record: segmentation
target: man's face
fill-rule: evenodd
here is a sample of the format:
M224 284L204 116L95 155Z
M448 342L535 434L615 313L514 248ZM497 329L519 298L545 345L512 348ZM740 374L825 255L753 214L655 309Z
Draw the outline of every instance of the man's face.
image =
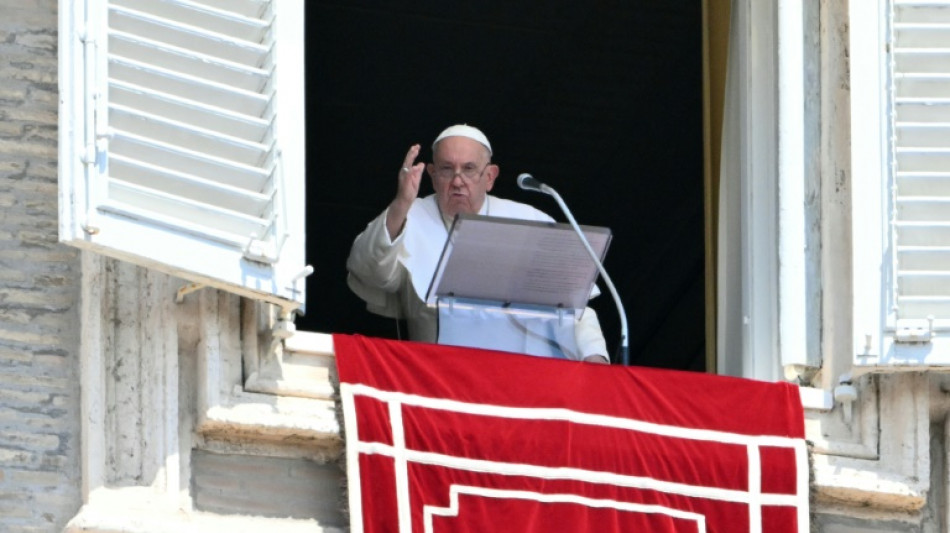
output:
M464 137L454 136L442 139L437 145L433 158L434 162L427 166L427 170L432 180L438 204L444 216L452 217L460 213L477 214L481 208L487 194L492 189L494 181L498 174L498 166L490 164L490 156L486 147L474 140Z

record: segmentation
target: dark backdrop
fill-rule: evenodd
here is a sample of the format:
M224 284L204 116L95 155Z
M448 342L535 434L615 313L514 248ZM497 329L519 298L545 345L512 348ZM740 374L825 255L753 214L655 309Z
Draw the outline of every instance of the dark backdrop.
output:
M395 192L397 171L410 144L422 143L422 160L431 161L430 143L445 126L464 122L481 128L490 138L501 174L492 193L534 205L562 221L566 220L551 197L519 190L514 177L526 171L558 190L580 224L609 226L615 235L605 265L625 303L629 326L632 364L700 370L704 367L701 0L641 0L578 2L491 2L306 1L307 51L307 120L308 260L317 270L308 280L307 313L296 321L300 329L394 337L393 321L371 315L345 285L345 261L352 239L386 206ZM603 284L603 295L593 301L612 352L620 340L617 310ZM421 195L432 191L426 175Z

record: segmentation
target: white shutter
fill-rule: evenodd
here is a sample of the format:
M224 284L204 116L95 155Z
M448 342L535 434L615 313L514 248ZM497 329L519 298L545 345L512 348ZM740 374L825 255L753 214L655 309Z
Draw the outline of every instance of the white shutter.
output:
M933 315L940 327L950 324L950 2L913 2L899 1L894 4L893 41L893 139L895 198L894 230L896 261L896 283L893 296L899 328L904 321L922 321Z
M950 367L950 1L876 0L851 4L852 189L855 352L857 369L916 369Z
M79 3L61 1L61 96L61 240L190 279L292 307L304 302L304 183L303 0L87 0Z

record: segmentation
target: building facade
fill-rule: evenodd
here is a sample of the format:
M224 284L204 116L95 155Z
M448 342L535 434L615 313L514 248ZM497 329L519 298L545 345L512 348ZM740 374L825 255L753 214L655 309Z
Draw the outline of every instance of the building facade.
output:
M282 272L278 255L294 247L294 207L236 193L223 198L229 208L259 201L265 212L290 212L285 241L259 232L234 252L225 234L240 226L235 220L213 221L214 229L187 227L187 235L214 233L216 246L254 268L218 276L198 265L142 256L168 236L152 232L183 225L162 217L195 199L176 196L183 183L207 184L173 173L149 175L176 185L159 195L147 195L120 167L152 170L142 137L229 130L237 123L263 128L254 141L232 142L223 150L264 164L240 163L249 176L294 163L292 145L272 154L270 121L245 118L217 126L210 119L192 128L168 114L146 122L164 127L140 130L141 109L161 114L144 73L171 70L180 47L153 45L145 23L176 16L176 2L113 1L111 18L95 15L104 4L90 1L88 13L68 1L0 2L3 58L0 139L0 258L0 366L0 529L7 531L233 531L281 528L287 531L341 531L346 527L345 478L340 462L343 440L332 389L333 353L329 332L296 332L288 316L303 297L293 288L305 271L299 263ZM950 8L939 1L731 2L716 217L718 372L750 378L793 381L800 384L812 457L812 530L833 533L860 531L942 531L948 528L948 390L944 303L946 199L944 96L942 18ZM206 7L183 15L223 31L265 33L301 1L207 1ZM125 61L108 72L131 72L128 78L99 79L96 21L115 31ZM266 57L249 67L232 68L240 53L227 61L240 80L267 79L270 49L240 45L235 48ZM108 156L116 188L94 191L75 176L94 176ZM105 244L111 225L132 219L142 232ZM205 94L186 69L179 72L184 94ZM270 36L284 55L295 46L278 32ZM293 192L297 186L286 172L274 189ZM266 80L247 92L252 103L272 85ZM83 120L112 113L103 131ZM101 101L101 82L124 100ZM231 193L238 183L212 185Z

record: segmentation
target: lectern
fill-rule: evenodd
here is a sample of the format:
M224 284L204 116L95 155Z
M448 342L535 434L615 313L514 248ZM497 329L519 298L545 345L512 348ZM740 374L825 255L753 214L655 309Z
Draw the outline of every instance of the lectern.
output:
M478 215L460 214L454 220L427 294L427 304L438 309L438 342L442 344L500 350L541 356L576 359L577 348L574 333L575 318L586 309L588 299L598 293L595 285L598 269L574 229L568 224L540 222ZM606 254L611 238L610 228L591 226L580 227L601 262Z

